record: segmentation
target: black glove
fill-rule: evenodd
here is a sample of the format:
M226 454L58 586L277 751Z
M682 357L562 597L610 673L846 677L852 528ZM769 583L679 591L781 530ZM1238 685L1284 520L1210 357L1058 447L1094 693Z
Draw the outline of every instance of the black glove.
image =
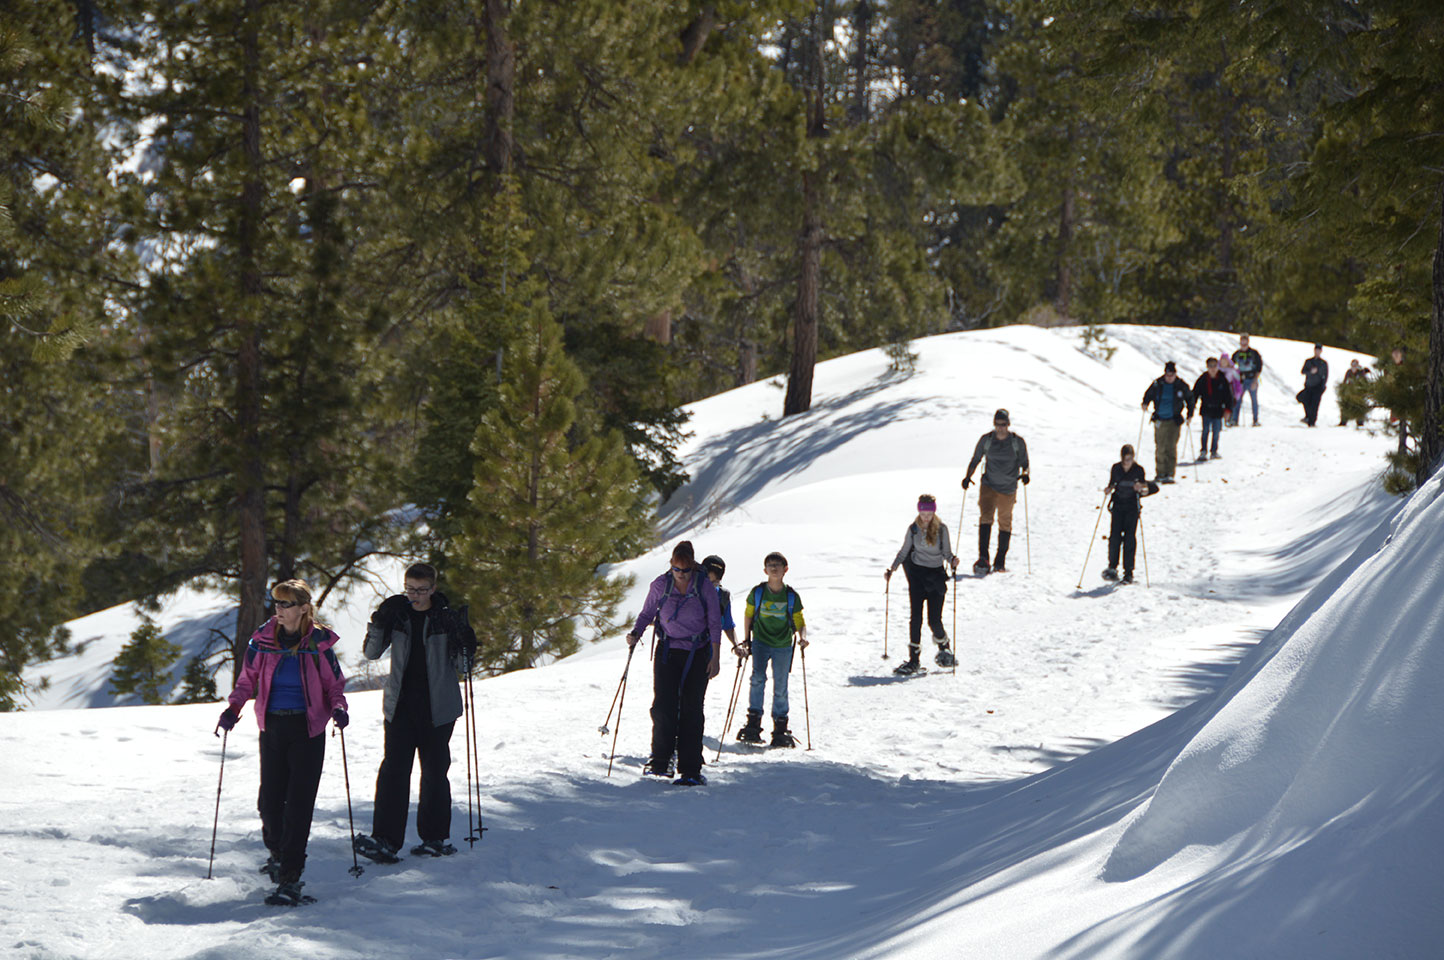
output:
M1020 476L1020 480L1022 484L1027 485L1030 481L1030 474L1025 473Z
M217 725L218 729L223 729L228 732L234 728L240 717L228 707L221 714Z
M971 478L964 478L961 485L964 490L968 489L972 483Z
M337 728L343 730L349 725L349 715L345 709L338 707L332 712L332 718Z

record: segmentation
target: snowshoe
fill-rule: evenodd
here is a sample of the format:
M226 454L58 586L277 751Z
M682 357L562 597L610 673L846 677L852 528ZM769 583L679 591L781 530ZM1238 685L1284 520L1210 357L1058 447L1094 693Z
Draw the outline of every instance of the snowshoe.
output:
M1117 581L1119 578L1119 574L1117 568L1113 567L1109 567L1104 570L1102 574L1102 579L1109 581Z
M675 769L674 760L670 758L662 762L650 761L643 766L643 777L672 779L675 775Z
M444 841L424 841L411 849L411 855L416 856L441 857L453 855L458 851L450 842Z
M356 853L361 856L378 863L391 864L399 862L398 849L385 842L374 837L358 833L354 839L353 846Z
M292 907L316 903L316 898L302 893L303 881L296 880L280 883L275 892L267 896L264 901L267 905Z
M737 735L737 741L745 743L759 745L763 743L762 736L762 713L749 710L745 724L739 731Z
M707 783L706 777L699 772L692 774L684 774L676 778L673 782L673 786L705 786Z
M1003 559L999 558L993 563L991 571L993 573L1006 573L1008 570Z
M1220 459L1221 455L1217 452L1210 452L1209 459L1213 460Z
M992 569L988 561L981 559L975 562L972 569L975 576L983 577L987 575Z
M918 675L926 672L918 660L914 658L904 662L894 669L894 674L901 676L909 676Z
M957 659L947 644L940 644L935 657L935 662L939 667L948 668L956 667Z
M1124 585L1131 584L1135 582L1131 572L1125 572L1119 582Z
M1168 476L1166 477L1160 477L1156 478L1156 482L1160 484L1172 484L1176 482L1172 476Z
M273 882L279 883L280 864L279 860L272 853L267 859L263 865L259 868L259 872L265 875Z
M775 748L794 748L797 744L797 740L787 728L787 718L774 719L774 727L769 746Z

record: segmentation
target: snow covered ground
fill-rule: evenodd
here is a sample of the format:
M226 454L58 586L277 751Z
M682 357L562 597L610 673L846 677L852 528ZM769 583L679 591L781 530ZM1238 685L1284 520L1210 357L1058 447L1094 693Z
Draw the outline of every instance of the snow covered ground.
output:
M737 607L770 549L786 553L810 623L806 698L813 749L743 754L729 741L701 791L637 781L648 735L649 670L634 663L613 775L605 778L610 741L597 735L626 659L620 633L556 665L477 684L486 839L448 860L374 866L352 879L340 741L330 740L305 879L320 903L294 912L262 906L254 721L245 716L227 750L214 880L204 880L220 758L213 705L70 710L110 703L103 677L135 621L123 607L72 624L81 653L30 672L53 681L28 713L0 716L0 950L19 957L227 957L259 951L320 957L1122 957L1434 957L1444 929L1440 908L1444 595L1439 478L1401 507L1375 484L1389 440L1337 423L1331 391L1316 429L1305 429L1293 397L1308 344L1255 339L1267 365L1261 427L1226 430L1220 460L1179 469L1179 483L1144 503L1149 586L1104 587L1102 527L1083 571L1109 465L1140 435L1140 394L1169 358L1191 379L1233 338L1169 328L1110 327L1117 354L1106 364L1080 351L1077 331L1015 327L919 340L916 373L893 373L879 350L820 365L813 411L781 422L778 384L763 382L697 403L686 458L694 479L663 511L663 544L617 570L638 575L632 608L678 538L726 558ZM943 519L958 533L962 468L1000 405L1029 444L1035 478L1007 574L960 582L943 618L958 640L961 667L902 682L890 674L906 644L906 585L882 583L920 492L937 494ZM371 788L380 754L380 693L354 693L347 744L357 829L370 830ZM157 617L173 639L193 644L227 609L212 593L176 596ZM339 631L347 665L356 668L369 595L321 612ZM708 693L708 760L713 760L734 672L729 667ZM975 550L976 500L969 496L958 540L964 558ZM793 730L808 736L800 663L793 673ZM466 833L458 733L453 839ZM1351 354L1325 351L1337 379ZM1141 460L1152 474L1152 444L1145 432Z

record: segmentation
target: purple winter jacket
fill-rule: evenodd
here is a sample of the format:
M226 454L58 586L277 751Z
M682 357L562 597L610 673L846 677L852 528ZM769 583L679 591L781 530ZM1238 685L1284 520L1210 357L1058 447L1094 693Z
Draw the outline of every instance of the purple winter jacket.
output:
M667 586L673 575L669 571L656 578L651 584L642 610L635 623L632 633L640 637L645 629L656 619L672 648L687 649L692 648L692 639L705 633L712 644L721 644L721 625L720 604L717 591L700 566L693 569L693 580L686 591L680 592L673 586L671 595L666 597ZM693 593L698 576L702 578L700 589Z
M339 638L332 630L319 625L314 625L301 642L300 661L303 692L305 697L308 734L313 737L322 734L335 708L348 708L344 692L345 680L333 649ZM282 649L277 640L277 620L273 617L259 628L251 638L235 687L228 698L231 710L239 717L245 702L255 696L255 710L259 728L263 730L273 675L282 655Z

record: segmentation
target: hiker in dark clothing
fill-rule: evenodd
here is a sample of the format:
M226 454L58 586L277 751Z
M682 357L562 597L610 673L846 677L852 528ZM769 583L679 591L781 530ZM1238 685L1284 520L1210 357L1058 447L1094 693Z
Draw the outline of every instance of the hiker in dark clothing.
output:
M939 666L950 667L956 663L942 620L942 607L951 573L957 568L960 559L952 552L948 528L937 516L935 497L923 493L917 504L917 520L909 526L902 546L884 575L888 581L896 568L902 565L907 579L911 608L909 642L909 658L894 671L903 675L915 673L920 669L921 634L924 605L927 609L928 624L938 649L934 659Z
M1301 372L1305 377L1305 385L1296 398L1303 405L1305 414L1301 421L1312 427L1316 426L1319 403L1328 383L1328 364L1322 357L1323 344L1315 343L1313 356L1304 362Z
M722 631L719 594L695 558L692 542L683 540L673 548L670 569L652 581L644 606L626 640L631 648L638 644L645 629L655 621L659 641L653 658L654 696L651 712L653 724L651 756L644 773L655 776L668 776L674 749L676 753L677 784L691 786L707 783L701 772L705 693L708 681L720 672Z
M1202 461L1207 457L1214 459L1219 458L1218 446L1225 417L1229 415L1234 403L1232 388L1226 376L1220 371L1218 358L1210 357L1206 361L1206 372L1199 377L1193 388L1193 394L1202 422L1198 459ZM1210 433L1212 437L1211 451L1209 447Z
M356 835L355 851L378 862L395 862L405 840L413 759L419 759L421 772L416 824L421 843L410 851L416 856L446 856L457 851L448 841L452 809L448 773L451 760L449 745L456 720L463 715L463 700L458 674L469 673L477 645L475 634L460 613L450 608L447 598L435 590L437 571L427 563L412 564L405 573L405 593L386 599L371 616L363 651L368 660L377 660L390 648L390 667L383 693L384 752L376 780L372 835Z
M1144 469L1135 462L1133 446L1125 444L1120 450L1121 460L1113 465L1105 492L1112 494L1109 506L1111 513L1108 554L1108 565L1103 574L1105 580L1119 580L1118 568L1121 554L1123 569L1122 583L1132 583L1136 548L1136 531L1140 514L1140 498L1159 492L1158 484L1146 480Z
M1177 461L1177 445L1182 424L1193 416L1193 398L1188 388L1177 375L1175 362L1167 361L1161 378L1152 382L1143 395L1142 408L1146 411L1151 403L1154 407L1153 419L1154 427L1156 479L1158 483L1173 484Z
M1006 572L1006 557L1011 538L1013 509L1016 503L1018 483L1028 484L1031 480L1027 447L1022 438L1010 430L1010 417L1006 408L995 411L993 430L983 435L978 441L961 486L965 490L971 485L974 469L986 458L978 499L980 514L978 533L979 557L974 566L975 573ZM995 512L999 529L997 554L990 562L991 531Z

